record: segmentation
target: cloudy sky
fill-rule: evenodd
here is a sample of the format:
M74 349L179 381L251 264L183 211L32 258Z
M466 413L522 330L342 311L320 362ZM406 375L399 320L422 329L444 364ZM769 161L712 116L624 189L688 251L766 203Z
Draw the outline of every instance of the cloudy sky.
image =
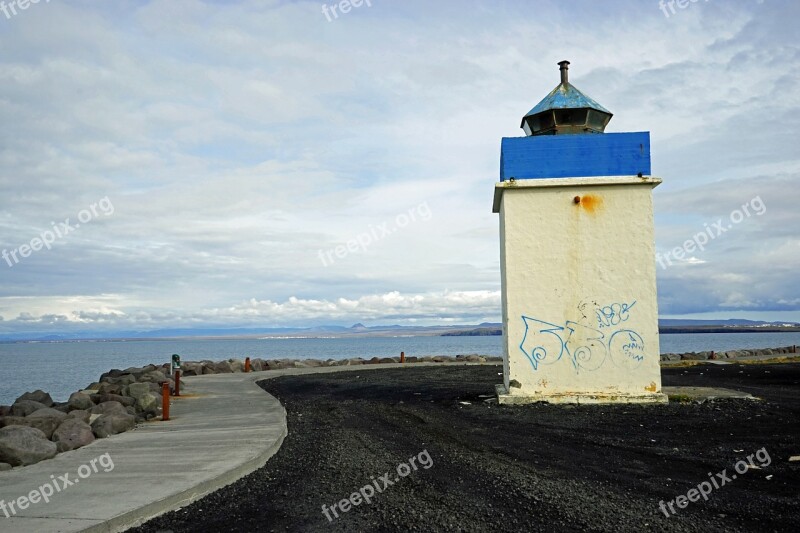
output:
M490 211L502 137L522 135L519 119L558 83L558 60L571 60L571 82L616 114L606 131L651 131L653 174L665 180L655 191L657 247L662 256L722 220L728 230L680 258L669 256L657 270L661 316L800 320L798 179L800 175L800 56L796 28L800 7L796 0L709 0L661 9L657 0L616 1L374 0L344 13L318 1L43 0L24 9L6 0L0 16L0 248L8 253L0 262L0 333L214 326L272 327L323 324L431 324L500 321L498 217Z

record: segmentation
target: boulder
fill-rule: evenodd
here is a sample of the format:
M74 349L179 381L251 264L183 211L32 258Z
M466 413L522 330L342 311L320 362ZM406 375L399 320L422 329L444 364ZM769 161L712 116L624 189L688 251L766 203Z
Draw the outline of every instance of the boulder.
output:
M91 423L91 428L94 434L98 438L106 438L110 436L128 431L135 427L135 417L127 413L121 414L103 414Z
M156 415L160 413L161 404L162 402L162 396L147 392L136 399L136 411Z
M244 362L240 360L234 359L229 359L228 361L230 364L232 372L237 373L245 372L244 371Z
M233 373L234 371L233 367L230 361L221 361L214 364L215 373L221 374L228 373Z
M23 400L15 402L11 409L11 416L20 416L25 417L40 409L47 408L48 406L38 402L30 400Z
M124 393L125 395L135 400L144 394L148 394L152 391L151 386L154 384L151 382L141 382L126 386Z
M100 380L102 382L104 378L117 378L123 375L124 373L122 370L118 369L113 369L107 372L106 372L101 375Z
M127 415L128 413L124 405L119 402L115 401L110 401L106 402L100 403L89 410L90 414L96 414L103 415L114 414Z
M15 402L16 403L28 400L37 402L42 404L46 407L52 407L54 403L50 395L42 390L37 390L33 392L27 392L20 396Z
M7 416L11 415L11 406L0 405L0 417Z
M681 354L681 359L684 360L698 361L701 360L707 360L711 352L703 352L699 353L691 352L687 353Z
M28 419L41 418L56 418L60 422L67 418L67 414L63 412L53 408L42 408L27 416Z
M117 383L111 384L113 383L104 382L99 385L96 392L98 394L114 394L121 395L124 385Z
M112 394L97 394L95 395L91 395L90 398L95 404L101 404L107 402L117 402L125 406L131 406L135 404L135 399L125 396L118 395Z
M151 386L156 385L152 383L137 383L129 386L127 392L131 398L135 399L135 404L136 412L143 412L157 414L161 404L161 396L152 390Z
M88 410L72 410L67 415L67 419L73 418L76 419L81 420L84 422L89 423L91 414Z
M158 370L154 370L144 374L139 378L138 382L150 382L159 384L167 381L171 381L171 378L162 372Z
M379 360L379 363L382 364L398 363L399 362L399 358L396 359L391 357L384 357Z
M202 364L202 374L205 375L212 374L216 374L216 367L215 363L209 362L205 362L205 360Z
M265 362L267 370L278 370L288 368L287 363L283 360L267 360Z
M662 361L680 361L682 357L678 354L674 353L667 353L665 354L661 354L660 359Z
M70 411L75 410L89 410L95 405L90 396L81 392L76 392L69 396L69 399L67 403Z
M251 369L255 372L265 371L266 367L265 363L262 359L258 358L254 358L256 359L251 359Z
M182 376L193 376L202 375L202 363L196 362L182 362Z
M478 355L472 354L473 355L468 355L464 358L467 362L476 363L484 363L486 362L486 358Z
M0 472L2 472L10 470L13 468L11 464L5 463L0 462Z
M56 443L58 452L60 453L80 448L93 442L95 439L91 426L87 423L81 420L74 418L69 418L63 422L54 432L51 440Z
M372 357L372 358L368 360L365 364L379 364L380 362L380 358L378 357Z
M351 358L342 360L337 362L337 366L346 366L363 365L365 362L365 360L359 357L360 358Z
M56 418L46 417L22 417L8 416L6 417L0 418L0 427L17 426L22 426L35 428L43 432L48 439L49 439L52 434L61 422L61 421Z
M54 457L57 452L57 445L47 439L43 432L35 428L16 425L0 428L0 462L7 463L13 466L27 466Z
M415 356L407 356L405 360L406 360L407 363L415 363L419 362L419 358Z

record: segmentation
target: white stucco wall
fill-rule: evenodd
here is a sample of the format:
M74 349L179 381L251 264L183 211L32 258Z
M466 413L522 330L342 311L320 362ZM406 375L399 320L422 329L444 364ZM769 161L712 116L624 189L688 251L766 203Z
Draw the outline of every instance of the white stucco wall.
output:
M501 259L505 356L504 386L510 396L557 397L591 397L598 401L628 401L637 396L642 401L661 401L661 387L655 275L652 190L661 181L657 178L617 177L609 178L565 178L497 183L494 210L500 214Z

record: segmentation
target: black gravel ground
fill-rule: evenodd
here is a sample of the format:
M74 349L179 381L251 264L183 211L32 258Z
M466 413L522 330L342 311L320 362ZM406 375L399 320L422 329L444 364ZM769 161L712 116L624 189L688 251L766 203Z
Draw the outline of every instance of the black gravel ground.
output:
M744 390L765 399L761 401L728 400L701 404L672 402L669 406L554 406L542 404L502 408L491 400L494 384L500 381L501 366L449 366L348 372L267 380L261 385L286 405L290 433L279 451L264 468L187 507L153 520L134 531L228 531L471 531L797 531L800 520L800 462L789 462L789 456L800 455L800 364L748 365L730 364L663 370L663 385L719 386ZM710 479L731 479L702 499L668 517L658 508ZM361 504L328 520L322 511L374 481L384 490ZM737 462L762 450L752 461L760 467L734 477ZM418 467L396 482L398 466L413 457ZM392 485L385 488L379 478L388 472Z

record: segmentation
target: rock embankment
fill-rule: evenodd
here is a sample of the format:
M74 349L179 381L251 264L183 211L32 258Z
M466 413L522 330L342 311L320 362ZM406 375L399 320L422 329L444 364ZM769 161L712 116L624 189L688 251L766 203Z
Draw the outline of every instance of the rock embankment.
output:
M266 360L255 358L250 361L252 371L265 371L292 368L308 368L396 363L400 363L400 357L375 357L368 359L359 357L340 360L329 359L325 360L315 359L284 359ZM181 367L183 376L244 372L244 361L231 359L226 361L216 362L210 360L182 362ZM502 362L502 357L471 354L473 355L405 357L405 363L462 363L469 362L473 363Z
M671 353L661 354L661 362L674 361L695 361L712 360L739 359L751 357L766 356L797 355L797 346L795 346L766 349L732 350L721 352L709 351L681 353L683 354Z
M162 384L167 382L171 391L175 383L169 375L169 364L159 367L150 365L140 368L136 367L123 370L113 370L102 375L99 381L91 384L86 389L73 393L66 402L56 403L47 392L39 390L23 394L10 406L0 406L0 471L7 470L13 467L30 465L53 457L58 453L74 450L92 443L95 439L104 438L133 429L137 423L151 419L161 414L162 396Z

